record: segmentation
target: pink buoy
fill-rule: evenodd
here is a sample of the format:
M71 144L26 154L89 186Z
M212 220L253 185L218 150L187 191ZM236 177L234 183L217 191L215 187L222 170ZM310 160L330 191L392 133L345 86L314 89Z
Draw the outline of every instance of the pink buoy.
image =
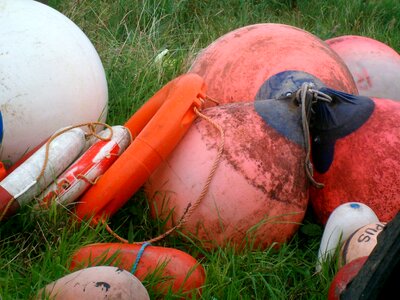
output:
M333 161L329 168L323 172L316 172L314 176L316 180L325 184L323 189L310 188L310 200L316 214L322 223L326 222L331 212L339 205L349 201L361 202L369 206L376 214L381 222L389 222L400 209L400 133L400 103L389 99L372 98L374 105L374 109L365 124L350 134L336 141L335 150Z
M206 248L233 246L239 249L243 246L266 248L274 243L280 243L290 239L297 230L304 216L308 201L308 186L303 165L305 154L304 148L301 142L302 137L301 128L291 137L287 137L276 130L265 120L272 116L279 125L279 113L287 114L286 108L271 100L260 100L255 102L239 103L232 103L210 108L203 111L205 115L221 126L225 134L225 146L217 168L204 198L181 228L183 232L191 236ZM167 229L177 224L187 210L195 204L201 193L216 158L221 137L218 131L206 120L199 118L194 124L174 151L151 176L146 185L146 190L153 216L168 220L166 224Z
M336 207L347 202L362 202L371 208L382 222L389 222L400 209L400 159L400 126L398 121L400 117L400 103L389 99L371 98L364 96L356 96L324 87L318 79L304 72L294 71L284 71L273 76L261 86L257 99L273 98L283 100L287 95L290 100L304 83L312 83L315 89L307 96L312 97L318 92L322 94L311 101L311 116L309 122L311 155L314 171L314 180L325 185L322 189L311 186L310 195L311 203L318 219L325 224L329 216ZM289 138L293 139L292 135L299 127L303 123L298 114L296 126L290 126L289 117L296 104L280 111L272 107L271 116L277 114L276 118L269 117L269 124ZM322 101L318 100L330 96Z
M395 100L400 100L400 88L398 84L400 80L400 55L394 49L383 43L374 39L362 36L349 35L347 36L342 36L330 39L325 42L342 58L352 74L360 94L371 97L387 98Z
M297 70L307 72L318 78L328 87L354 94L358 93L353 77L340 57L324 42L317 37L306 31L289 25L269 23L252 25L240 28L225 34L198 54L189 71L196 73L203 77L208 87L208 95L224 103L244 101L252 101L261 85L271 76L280 72L288 70Z

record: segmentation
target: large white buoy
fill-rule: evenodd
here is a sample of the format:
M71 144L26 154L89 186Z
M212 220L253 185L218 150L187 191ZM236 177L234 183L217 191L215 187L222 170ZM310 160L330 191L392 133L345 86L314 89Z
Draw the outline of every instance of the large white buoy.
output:
M329 46L341 57L349 69L353 77L358 89L360 95L370 97L385 98L400 101L400 89L398 82L400 79L400 55L392 48L386 44L377 40L365 36L349 35L332 38L326 41Z
M0 0L0 109L3 120L3 137L0 154L0 159L9 165L17 160L25 153L40 143L58 129L74 124L106 119L108 96L107 83L103 66L98 54L90 41L80 28L64 15L46 5L34 1L24 0Z

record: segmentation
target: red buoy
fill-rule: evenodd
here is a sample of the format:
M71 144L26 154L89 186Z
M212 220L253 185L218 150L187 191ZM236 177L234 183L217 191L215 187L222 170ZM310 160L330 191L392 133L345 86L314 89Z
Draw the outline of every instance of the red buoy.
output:
M341 293L345 290L347 286L351 281L358 273L365 263L369 256L365 256L356 259L342 267L335 276L333 280L329 289L328 296L328 300L339 300Z
M389 99L372 98L374 105L373 112L362 126L347 136L337 139L332 164L323 172L316 172L314 176L316 180L325 184L323 189L310 188L310 200L316 214L322 223L326 223L331 212L341 204L350 201L362 202L369 206L376 214L381 222L389 222L400 209L400 127L399 123L400 117L400 103Z
M303 146L301 128L297 126L296 118L282 122L280 115L289 113L287 107L280 106L280 102L272 100L260 100L255 102L239 103L232 103L206 109L203 113L214 122L220 125L225 135L225 144L218 166L204 197L181 228L185 233L194 237L204 248L223 247L230 245L240 249L242 246L265 247L288 240L297 230L304 216L308 201L308 185L304 169L305 150ZM195 206L201 194L218 153L221 137L217 130L205 119L197 119L181 142L173 152L150 177L145 188L153 215L167 220L167 229L177 224L187 210ZM280 126L285 127L289 123L294 123L293 127L299 130L291 130L292 136L286 136L275 128ZM274 127L269 123L272 117Z
M351 74L342 60L327 44L311 33L295 27L283 24L265 23L246 26L227 33L212 43L199 54L193 63L189 71L198 74L204 78L208 88L207 95L224 103L247 101L252 101L261 85L270 77L277 73L288 70L296 70L308 72L318 78L328 87L354 94L357 94L357 89Z
M360 95L372 97L387 98L395 100L400 100L400 86L397 84L400 80L400 55L393 49L384 43L368 37L351 35L347 35L330 39L325 42L341 57L349 69L356 83Z

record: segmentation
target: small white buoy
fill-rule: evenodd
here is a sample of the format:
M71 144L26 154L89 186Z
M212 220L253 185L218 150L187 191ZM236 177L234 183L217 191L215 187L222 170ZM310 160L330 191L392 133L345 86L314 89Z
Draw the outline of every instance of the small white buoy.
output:
M325 226L318 253L318 259L316 267L316 271L318 272L322 269L322 264L330 258L334 253L338 246L351 235L354 231L363 226L375 222L379 222L378 218L372 209L363 203L355 202L348 202L339 206L331 213Z

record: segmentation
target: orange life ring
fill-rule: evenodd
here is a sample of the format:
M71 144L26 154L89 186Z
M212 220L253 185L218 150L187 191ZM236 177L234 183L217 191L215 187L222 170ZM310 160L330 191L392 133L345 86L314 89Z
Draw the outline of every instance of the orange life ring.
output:
M96 223L102 218L111 216L128 201L128 200L145 182L162 161L164 161L185 134L196 117L195 108L200 109L205 95L206 86L202 78L196 74L184 74L171 81L160 90L139 109L124 125L130 130L134 140L125 151L97 182L82 197L76 207L76 214L79 219L83 219L93 216L92 222Z

